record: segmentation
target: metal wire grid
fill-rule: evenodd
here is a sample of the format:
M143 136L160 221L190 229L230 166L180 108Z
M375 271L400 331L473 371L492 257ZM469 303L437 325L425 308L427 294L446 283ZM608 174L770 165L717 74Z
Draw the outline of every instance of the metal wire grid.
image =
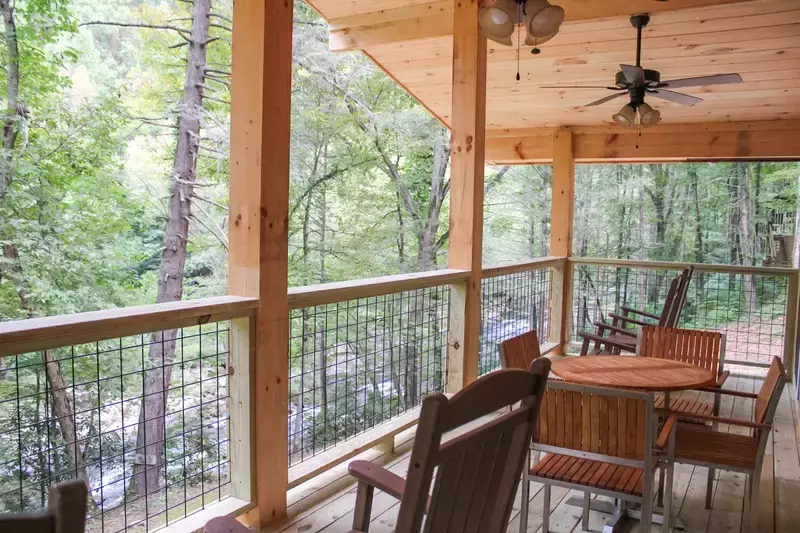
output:
M689 286L686 303L681 316L680 327L713 330L726 332L726 359L728 363L746 366L768 366L774 356L783 357L788 289L788 281L785 276L695 272ZM619 312L621 305L656 313L661 311L670 282L679 273L674 270L664 270L576 264L574 268L573 301L573 340L580 341L576 331L583 330L595 331L592 322L608 317L609 312Z
M32 512L47 506L47 487L78 476L86 479L90 489L87 530L108 533L124 531L151 531L171 523L226 497L229 491L228 381L226 368L229 326L223 322L176 330L174 359L151 362L149 350L159 344L161 354L171 338L166 331L3 358L0 370L0 513ZM158 474L158 487L143 495L135 492L132 467L137 460L136 440L146 375L155 375L164 380L164 373L171 373L164 412L164 436L153 443L162 449L157 466L151 466L146 475ZM64 381L61 385L47 376L57 367ZM76 434L71 437L69 421Z
M536 330L540 343L546 343L550 335L550 312L552 269L549 267L540 269L482 279L482 318L479 361L479 374L483 375L500 367L499 354L499 346L502 341L531 330Z
M289 465L298 464L418 405L426 395L443 391L445 377L450 291L448 286L434 287L292 310L291 315L289 406Z

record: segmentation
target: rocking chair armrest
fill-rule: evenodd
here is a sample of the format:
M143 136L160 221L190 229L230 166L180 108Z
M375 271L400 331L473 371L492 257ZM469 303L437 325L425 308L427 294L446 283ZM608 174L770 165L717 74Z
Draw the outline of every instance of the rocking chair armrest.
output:
M405 486L405 479L380 466L368 461L360 460L349 462L348 469L349 473L358 480L374 487L400 500L402 499Z
M648 326L653 326L653 324L648 322L620 315L613 313L609 313L609 316L619 321L645 327Z
M658 450L663 450L667 445L670 434L674 431L678 421L678 416L675 414L670 414L667 419L656 441L655 446Z
M719 377L715 385L718 388L722 388L725 382L728 378L730 375L730 371L724 371Z
M630 351L631 349L629 345L618 343L608 338L598 335L584 331L579 331L578 336L588 340L614 347L623 350Z
M602 330L605 329L621 334L630 336L636 339L637 335L636 330L631 330L612 325L604 322L595 322L592 324L598 327L598 332L602 333Z
M626 306L622 306L621 309L625 314L631 313L636 314L650 318L658 321L661 317L655 314L640 310L631 308Z

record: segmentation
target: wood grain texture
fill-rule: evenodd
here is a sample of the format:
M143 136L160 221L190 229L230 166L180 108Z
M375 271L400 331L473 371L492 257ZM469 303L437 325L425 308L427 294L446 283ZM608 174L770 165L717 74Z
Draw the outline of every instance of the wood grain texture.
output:
M575 158L578 163L617 162L664 162L742 160L794 160L800 153L800 122L795 120L775 121L762 120L756 122L665 124L647 128L639 138L633 131L613 126L594 126L572 127L575 141ZM487 133L486 158L491 164L539 164L552 162L554 155L545 142L551 128L525 128L518 130L494 130ZM781 89L784 96L789 96Z
M33 319L0 323L0 357L78 344L128 336L172 328L193 326L254 315L258 304L257 298L224 296L161 304L157 304Z
M289 325L287 308L289 177L292 57L293 1L267 0L263 2L242 2L234 11L233 53L232 62L229 294L259 298L255 336L255 368L251 369L255 391L252 409L259 414L254 429L256 495L257 509L246 517L251 525L262 526L283 516L286 511L286 489L288 477L288 452L285 439L275 436L288 434L288 351ZM240 343L231 349L243 349Z
M558 35L542 47L542 53L534 57L527 46L520 53L520 82L516 82L516 48L489 43L487 122L488 129L608 124L619 105L609 104L586 109L585 104L605 95L607 91L542 89L542 85L611 85L620 63L634 63L636 35L628 19L635 12L649 12L653 19L644 32L643 65L660 71L664 80L720 73L739 72L745 80L744 84L690 88L684 91L707 100L692 108L651 99L669 124L740 121L800 119L799 87L784 82L798 79L800 44L797 38L800 6L793 0L655 2L651 0L592 2L581 0L565 0L558 3L567 10L567 18ZM452 19L447 18L453 7L449 0L382 0L371 2L315 0L313 4L332 24L331 46L340 49L361 48L447 125L452 125ZM740 143L723 138L709 145L710 136L687 142L676 136L675 159L741 156ZM593 145L595 152L637 159L629 137L616 139L608 138ZM664 158L669 142L650 148L646 131L639 154ZM748 150L754 158L764 155L772 146L751 140Z
M449 252L448 261L449 268L469 271L469 277L464 284L453 285L449 329L447 391L454 392L478 378L479 333L481 316L481 272L482 262L486 85L486 40L478 26L478 3L453 0L454 33L452 40L452 105L453 113L451 143Z
M586 357L566 357L553 361L552 373L567 381L589 385L643 390L662 391L685 390L704 386L714 381L714 375L709 371L690 364L678 361L630 356L597 355Z

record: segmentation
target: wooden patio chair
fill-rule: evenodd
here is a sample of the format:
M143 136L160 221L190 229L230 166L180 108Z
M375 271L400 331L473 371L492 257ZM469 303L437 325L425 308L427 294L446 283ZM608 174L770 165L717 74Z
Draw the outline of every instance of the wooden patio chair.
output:
M664 305L659 315L641 310L636 310L627 306L621 306L622 314L610 313L611 323L602 320L592 323L597 329L595 333L581 331L577 334L582 338L582 345L580 355L593 355L601 353L618 354L622 352L635 353L639 328L647 326L677 327L687 296L689 286L693 272L693 267L688 267L672 280L666 296ZM638 314L641 318L633 317ZM591 342L595 344L590 347ZM654 320L654 323L647 320Z
M655 436L658 420L654 406L654 394L616 389L592 387L550 380L542 403L541 412L531 448L534 453L535 464L524 474L522 488L522 502L529 502L529 482L544 483L543 533L549 532L549 522L551 485L555 485L584 492L583 530L588 530L590 493L600 494L624 501L641 504L640 522L649 525L644 530L649 531L652 517L654 478L661 457L667 461L667 483L670 488L664 512L667 517L671 511L672 463L670 459L673 453L676 415L670 415L659 435ZM520 531L527 531L528 505L522 504ZM668 523L663 529L668 532ZM546 454L539 459L540 452Z
M424 516L426 530L441 533L461 533L467 531L486 533L502 533L506 531L513 502L546 385L550 366L549 358L540 358L532 364L529 371L513 369L500 371L484 376L449 399L441 394L427 397L423 402L406 480L369 461L352 461L348 471L359 480L352 531L367 533L369 525L374 488L379 489L400 500L399 513L395 532L400 533L416 533L421 531ZM443 434L505 407L521 401L520 407L445 443L441 443Z
M38 513L23 515L0 515L0 532L7 533L84 533L87 509L88 491L86 483L82 479L50 487L48 494L48 506L46 510Z
M750 429L750 435L742 435L718 431L713 428L696 424L680 424L676 431L675 440L675 462L709 467L706 496L706 508L711 508L712 488L715 470L720 469L744 473L748 475L749 498L745 505L745 516L742 526L749 525L749 531L757 532L759 501L759 484L766 446L777 406L787 379L784 367L780 359L775 356L763 384L758 394L754 394L731 390L718 390L723 394L755 399L755 416L754 421L707 416L699 416L711 422L732 425Z
M534 360L538 359L541 355L540 346L536 330L532 330L506 340L501 343L499 349L501 368L506 369L514 368L524 370L529 369Z
M715 377L715 382L711 385L713 389L721 388L731 373L723 370L725 354L726 336L721 332L647 326L642 328L641 334L638 339L636 354L640 356L676 360L692 364L710 371ZM673 398L670 403L670 410L679 413L680 421L697 421L692 415L699 414L708 416L718 414L720 398L719 394L715 394L713 403L698 400ZM664 397L659 395L656 399L656 408L664 408Z

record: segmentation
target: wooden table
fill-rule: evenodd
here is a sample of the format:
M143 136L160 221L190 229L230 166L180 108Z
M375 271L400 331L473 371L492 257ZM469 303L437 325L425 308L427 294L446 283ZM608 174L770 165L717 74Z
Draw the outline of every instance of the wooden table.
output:
M712 372L691 364L667 359L659 359L646 357L611 355L594 355L596 356L569 357L553 360L550 372L567 381L595 386L633 389L647 391L678 391L703 387L711 385L715 379Z
M673 360L634 356L602 355L593 356L575 356L552 360L551 373L567 381L593 386L632 389L647 391L664 391L664 408L669 409L670 392L710 386L716 378L712 372L691 364ZM614 515L605 525L604 531L616 532L626 529L625 517L641 518L640 511L621 508L612 503L591 499L590 509ZM569 498L566 504L586 508L582 498ZM663 515L654 512L652 520L656 523L663 523ZM677 528L682 528L680 521L673 517L673 523Z

